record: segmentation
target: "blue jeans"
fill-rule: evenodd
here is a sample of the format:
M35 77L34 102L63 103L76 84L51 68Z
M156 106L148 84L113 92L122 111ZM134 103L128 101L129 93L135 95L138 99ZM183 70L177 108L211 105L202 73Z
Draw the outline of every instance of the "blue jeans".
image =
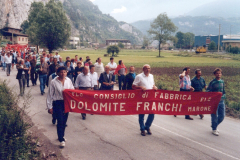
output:
M43 75L39 75L40 87L41 94L42 93L44 93L45 85L46 85L47 75L45 74Z
M3 64L2 62L2 68L5 72L6 65L5 61Z
M120 75L119 77L118 75L119 88L119 90L122 90L122 83L124 83L124 80L125 76L124 75Z
M218 126L223 120L225 116L225 105L224 100L221 100L219 104L217 109L217 113L215 114L211 114L212 130L216 130Z
M146 122L144 126L144 118L145 114L139 114L139 119L140 129L141 131L149 129L154 119L154 114L149 114Z
M69 113L64 113L64 101L62 100L58 100L53 102L53 113L57 120L57 131L58 139L60 142L65 141L64 137L66 125Z

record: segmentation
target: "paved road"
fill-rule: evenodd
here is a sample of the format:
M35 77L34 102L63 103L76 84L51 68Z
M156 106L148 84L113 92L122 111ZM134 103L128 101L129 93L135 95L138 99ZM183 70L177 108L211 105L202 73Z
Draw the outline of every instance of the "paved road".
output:
M84 122L81 118L80 114L70 113L69 118L67 123L66 134L67 141L66 146L62 151L63 156L72 160L115 160L119 159L128 160L128 159L141 160L148 159L146 160L173 159L187 160L204 159L208 160L215 159L222 159L227 160L236 159L240 159L240 121L226 117L223 122L219 127L220 133L218 137L211 134L210 121L210 116L206 115L202 121L196 116L193 121L185 120L183 115L176 118L171 116L156 115L154 121L153 125L151 129L154 135L143 137L140 134L137 115L129 116L109 116L87 115L87 118ZM34 98L29 109L29 114L37 127L43 131L45 135L49 138L54 145L60 145L57 140L56 127L51 124L51 116L47 113L46 106L46 95L40 96L39 81L37 86L32 86L26 90L30 91ZM16 70L15 68L9 77L6 76L5 72L0 71L0 75L1 79L8 79L11 86L15 85L14 90L19 93L18 83L16 79Z

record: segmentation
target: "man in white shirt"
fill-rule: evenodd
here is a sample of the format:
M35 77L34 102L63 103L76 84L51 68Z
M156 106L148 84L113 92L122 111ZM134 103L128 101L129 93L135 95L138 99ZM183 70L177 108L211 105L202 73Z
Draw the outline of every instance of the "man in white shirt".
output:
M96 60L98 61L94 64L95 68L96 73L97 71L98 77L99 79L100 75L100 74L104 72L104 67L102 61L102 60L100 57Z
M63 60L62 62L62 57L59 57L59 59L58 63L60 66L64 66L65 62Z
M155 85L154 78L152 74L150 74L151 69L150 66L151 65L145 64L143 67L143 73L137 75L133 83L132 88L135 89L139 89L144 91L147 90L152 89L157 90L157 87ZM145 114L139 114L139 121L141 133L142 136L146 136L145 130L147 130L147 132L150 136L152 134L150 128L151 125L154 119L154 114L149 114L146 122L144 126L144 118Z
M6 71L8 77L9 76L10 76L11 69L12 59L12 55L11 57L10 53L9 51L5 57L5 61L7 69L7 73Z
M48 113L53 114L53 111L56 116L57 120L57 129L58 139L60 143L60 147L64 147L65 145L65 141L66 141L64 137L66 124L68 117L68 113L64 113L64 99L62 94L63 90L68 89L74 89L72 82L67 76L67 72L66 67L59 67L57 71L58 77L57 77L54 79L52 81L49 86L49 89L47 97L47 101Z
M59 55L57 51L56 54L54 57L55 58L57 58L57 62L59 62L60 55Z
M89 71L89 69L86 65L83 70L83 72L78 75L76 80L75 83L75 89L84 90L92 90L91 79ZM83 121L84 120L86 119L86 113L81 113Z
M98 90L98 76L96 72L95 71L95 66L94 65L90 65L90 74L91 86L93 90Z
M113 79L115 82L115 77L114 73L117 67L117 65L114 61L114 59L112 56L110 59L110 63L109 61L108 65L110 68L110 73L113 74ZM112 89L114 86L113 84Z

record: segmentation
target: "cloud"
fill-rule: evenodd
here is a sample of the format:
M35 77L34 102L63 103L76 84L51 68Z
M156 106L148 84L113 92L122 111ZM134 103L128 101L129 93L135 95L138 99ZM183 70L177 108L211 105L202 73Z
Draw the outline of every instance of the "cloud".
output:
M121 13L126 11L128 9L124 6L123 6L120 8L115 9L110 13Z
M90 0L88 1L94 2L96 0Z

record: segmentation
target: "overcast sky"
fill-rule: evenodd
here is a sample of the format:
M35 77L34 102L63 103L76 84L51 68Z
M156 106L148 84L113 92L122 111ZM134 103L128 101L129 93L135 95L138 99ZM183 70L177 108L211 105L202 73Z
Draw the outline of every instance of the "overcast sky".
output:
M143 20L155 18L161 13L165 12L169 15L167 16L173 17L181 15L184 15L190 11L204 4L206 4L210 2L216 1L218 0L89 0L91 1L96 5L97 5L102 12L106 14L109 14L119 21L124 21L129 23L134 22L139 20Z

